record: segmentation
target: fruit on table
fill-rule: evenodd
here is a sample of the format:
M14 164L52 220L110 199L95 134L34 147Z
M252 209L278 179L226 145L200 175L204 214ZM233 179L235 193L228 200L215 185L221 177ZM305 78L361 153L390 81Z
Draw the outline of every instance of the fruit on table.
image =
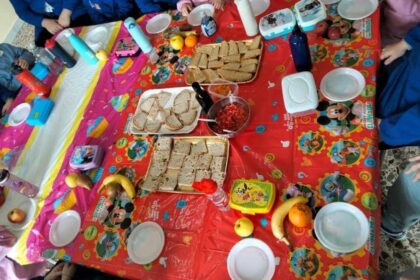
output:
M339 28L337 27L330 27L328 30L328 38L332 40L336 40L340 38L341 34L341 32Z
M181 50L183 48L184 44L184 40L182 36L178 35L175 35L170 38L170 43L171 47L175 50Z
M104 179L102 186L98 189L98 192L102 192L100 191L106 186L110 184L117 184L121 186L130 198L134 198L135 196L135 188L132 182L125 176L118 174L112 174L114 175L110 175Z
M195 46L196 46L196 45L198 41L198 40L197 36L191 34L191 35L186 36L185 41L184 39L185 46L191 48Z
M312 213L310 207L305 204L301 203L298 203L293 206L290 210L288 214L289 219L292 224L297 227L305 227L312 222Z
M328 22L325 20L318 22L315 27L315 33L319 36L323 37L327 33L329 26Z
M308 201L307 197L298 196L289 199L279 205L275 210L272 216L271 220L271 224L272 232L275 237L281 241L282 241L287 244L286 245L290 246L290 242L287 239L285 235L284 224L284 220L285 218L288 214L290 210L295 204L302 203L307 203Z
M83 174L71 173L66 176L65 181L68 187L73 188L78 187L82 187L89 190L92 188L93 184L89 176Z
M106 195L110 198L115 198L122 190L122 189L121 185L114 182L111 182L104 187Z
M25 220L26 216L26 213L22 210L18 208L13 208L8 214L8 220L12 223L17 223L15 224L21 223Z
M253 232L254 228L252 221L249 218L243 217L241 218L240 218L235 222L234 229L236 234L241 237L246 237L250 236Z

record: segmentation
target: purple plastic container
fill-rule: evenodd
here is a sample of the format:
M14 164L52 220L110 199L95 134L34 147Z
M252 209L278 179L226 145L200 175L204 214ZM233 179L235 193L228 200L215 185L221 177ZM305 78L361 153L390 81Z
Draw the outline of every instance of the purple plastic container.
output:
M99 167L102 161L104 153L102 147L95 145L87 145L85 146L76 146L71 156L70 161L70 167L74 169L81 170L87 170Z

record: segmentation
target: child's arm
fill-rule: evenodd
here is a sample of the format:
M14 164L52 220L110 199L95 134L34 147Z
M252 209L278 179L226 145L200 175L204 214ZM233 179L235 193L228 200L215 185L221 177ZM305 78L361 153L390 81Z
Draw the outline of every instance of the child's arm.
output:
M115 2L117 7L116 8L116 15L118 19L124 20L130 13L133 8L134 8L132 3L131 2L131 1L124 0L120 0Z
M188 16L189 12L192 10L193 4L191 0L181 0L177 2L177 7L178 11L182 13L183 16Z
M223 10L224 5L225 1L223 0L211 0L211 2L215 8L216 9L221 9Z
M38 27L42 27L42 22L44 18L43 14L36 13L31 10L29 5L24 1L18 0L10 0L11 3L17 15L24 21L30 24Z
M420 22L417 26L411 29L410 30L407 34L404 39L412 48L419 44L420 44Z
M161 11L161 8L159 4L156 4L149 0L135 0L138 7L141 11L143 13L150 13L157 12Z
M386 66L405 54L407 50L411 50L414 47L420 45L420 24L410 30L407 34L404 39L395 44L390 45L383 48L381 55L381 60L385 60L384 63Z

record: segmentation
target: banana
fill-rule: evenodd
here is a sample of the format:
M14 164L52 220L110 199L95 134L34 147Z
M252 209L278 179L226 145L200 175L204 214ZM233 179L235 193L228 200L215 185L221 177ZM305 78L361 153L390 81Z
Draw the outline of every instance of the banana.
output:
M65 181L68 187L73 188L78 187L82 187L88 190L89 190L92 188L93 184L89 176L82 174L71 173L66 176Z
M135 192L135 188L132 182L126 177L122 175L118 174L114 174L105 178L101 186L98 190L99 193L106 185L115 183L121 185L122 187L126 192L130 198L134 198L136 193Z
M286 238L285 234L284 225L283 223L285 218L288 214L289 211L295 204L300 203L307 203L308 201L309 200L305 197L299 196L298 197L294 197L287 200L279 205L275 210L272 216L271 221L271 226L273 234L276 238L285 243L286 243L286 245L290 247L290 243Z

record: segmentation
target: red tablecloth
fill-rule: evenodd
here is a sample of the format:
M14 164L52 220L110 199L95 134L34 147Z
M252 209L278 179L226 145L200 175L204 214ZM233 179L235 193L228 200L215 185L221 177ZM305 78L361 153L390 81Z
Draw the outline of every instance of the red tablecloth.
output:
M271 181L276 185L278 193L277 203L297 193L312 193L312 203L315 208L332 201L346 201L360 208L370 220L370 237L366 246L354 253L343 257L335 257L322 248L313 236L311 228L298 229L287 223L287 234L294 247L293 252L273 237L270 225L271 214L251 217L255 227L253 236L266 242L273 251L279 264L276 268L275 279L334 279L347 276L359 277L363 279L376 279L379 249L380 193L376 139L378 134L370 122L357 113L354 119L338 121L330 113L339 107L351 109L360 105L356 100L335 104L331 102L321 111L305 117L294 118L286 113L281 92L281 78L295 72L287 40L279 38L264 42L264 51L258 77L253 83L240 85L239 94L251 104L252 118L246 130L237 137L229 140L231 149L225 189L229 190L234 178L257 178ZM233 224L241 214L233 210L227 213L218 211L205 196L155 193L151 194L143 193L133 200L134 211L127 213L123 206L130 201L120 200L117 206L131 222L130 228L124 230L110 222L100 225L97 218L101 208L110 206L103 196L91 194L90 208L85 216L82 231L68 253L70 260L128 278L151 279L229 279L225 262L229 251L240 238L234 233ZM138 74L136 84L129 92L130 100L120 119L120 125L115 131L114 145L108 150L102 176L125 169L125 173L135 181L144 176L150 157L153 137L133 137L126 132L126 121L134 111L141 93L150 88L184 86L184 75L177 73L184 61L190 57L191 51L187 49L180 54L179 64L146 65ZM379 60L379 11L372 16L352 24L361 30L347 44L337 45L309 33L314 63L313 72L318 87L322 77L335 67L348 66L360 70L365 77L367 84L365 91L356 99L372 110L374 104L376 72ZM154 221L160 224L165 232L166 242L161 256L153 263L143 266L132 263L126 252L126 238L136 224L145 221ZM223 12L217 13L218 33L210 38L200 37L200 43L246 38L239 17L233 4L228 4ZM293 6L291 1L276 1L270 5L270 11ZM163 35L152 36L155 47L169 44ZM193 135L210 135L204 124L200 124L194 131ZM171 27L171 31L186 21L175 13ZM329 125L318 125L317 118L328 114Z

